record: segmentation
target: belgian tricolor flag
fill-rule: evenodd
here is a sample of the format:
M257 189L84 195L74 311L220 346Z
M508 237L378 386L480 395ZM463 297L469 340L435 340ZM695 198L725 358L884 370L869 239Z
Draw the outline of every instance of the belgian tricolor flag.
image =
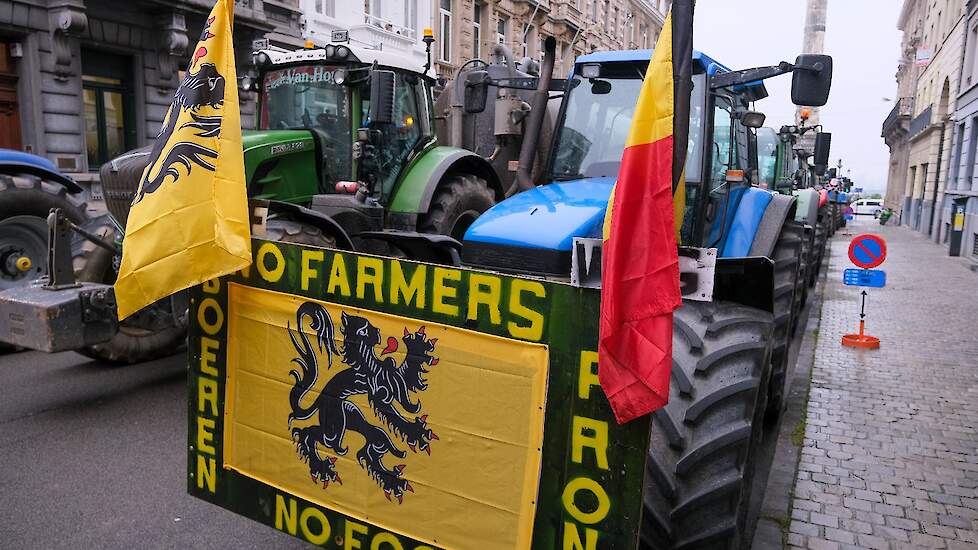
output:
M605 218L602 258L602 292L599 345L599 379L620 424L652 412L667 404L672 350L672 312L681 306L677 245L685 200L684 166L687 146L691 86L693 0L675 0L656 44L640 93L616 184L611 196Z

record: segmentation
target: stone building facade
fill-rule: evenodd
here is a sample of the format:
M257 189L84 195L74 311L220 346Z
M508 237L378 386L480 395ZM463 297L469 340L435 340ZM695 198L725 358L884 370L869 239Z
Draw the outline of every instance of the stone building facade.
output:
M517 58L530 57L538 60L542 58L542 46L546 38L554 37L557 41L555 76L565 77L578 55L598 50L652 48L661 29L672 0L435 0L434 12L435 22L433 27L437 41L436 71L448 79L463 63L474 58L485 58L493 44L502 43L509 47Z
M348 30L351 42L359 46L402 53L410 57L418 66L419 71L427 59L425 45L422 41L423 29L433 27L433 12L436 8L437 0L368 0L361 2L352 2L340 0L301 0L303 37L321 45L329 42L332 30Z
M975 154L978 149L978 0L969 0L965 25L964 52L960 86L957 91L956 109L953 116L954 127L951 160L945 193L941 206L943 238L948 242L949 254L963 256L978 262L978 181L975 170L978 159ZM954 238L953 233L957 233L959 238Z
M154 139L213 3L209 0L174 0L166 3L147 0L0 0L0 128L0 146L28 151L50 158L60 169L80 181L95 181L100 164L127 150L147 144ZM250 63L253 39L268 38L271 43L287 47L301 47L298 0L235 0L235 49L240 75ZM254 93L241 93L242 122L246 127L254 124Z
M881 134L890 151L890 158L884 205L898 212L902 209L907 182L909 155L909 123L914 111L914 103L919 72L921 68L916 61L917 51L923 39L924 13L927 6L926 1L906 0L903 5L898 20L897 27L902 33L901 49L896 74L897 87L893 108L883 123Z
M916 79L912 115L908 128L908 168L901 208L901 222L922 233L935 241L942 241L946 235L946 224L942 217L942 205L950 162L951 147L954 128L952 121L961 71L965 33L966 13L965 0L937 0L928 4L923 0L905 0L925 4L915 11L921 19L915 62L920 68Z

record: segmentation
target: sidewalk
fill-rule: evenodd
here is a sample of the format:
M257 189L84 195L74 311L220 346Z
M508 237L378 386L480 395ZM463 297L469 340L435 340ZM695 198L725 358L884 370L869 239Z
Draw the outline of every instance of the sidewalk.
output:
M960 259L947 257L947 250L904 228L861 221L835 234L813 371L804 442L796 480L788 542L790 548L946 548L953 549L978 548L978 334L978 277ZM880 350L856 350L840 346L840 336L857 328L860 288L842 285L842 270L850 266L846 253L850 238L861 232L880 233L888 242L888 258L881 268L887 272L887 288L867 290L867 332L882 339Z

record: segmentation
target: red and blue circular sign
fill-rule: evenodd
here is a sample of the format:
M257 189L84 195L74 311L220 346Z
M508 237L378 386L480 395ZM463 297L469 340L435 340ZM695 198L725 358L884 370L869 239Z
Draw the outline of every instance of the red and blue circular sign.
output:
M877 235L869 234L861 234L852 239L848 252L850 260L857 266L866 269L877 267L884 262L887 252L885 241Z

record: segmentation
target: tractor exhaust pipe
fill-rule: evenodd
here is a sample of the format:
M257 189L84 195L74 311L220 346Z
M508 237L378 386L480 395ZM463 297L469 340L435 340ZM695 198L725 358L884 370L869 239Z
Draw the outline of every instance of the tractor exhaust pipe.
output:
M552 37L548 37L545 41L544 46L545 52L540 72L538 86L531 100L531 108L528 118L525 123L517 173L517 183L519 192L533 188L534 184L531 178L532 169L537 151L539 138L545 118L546 110L549 99L549 91L555 63L556 40Z

